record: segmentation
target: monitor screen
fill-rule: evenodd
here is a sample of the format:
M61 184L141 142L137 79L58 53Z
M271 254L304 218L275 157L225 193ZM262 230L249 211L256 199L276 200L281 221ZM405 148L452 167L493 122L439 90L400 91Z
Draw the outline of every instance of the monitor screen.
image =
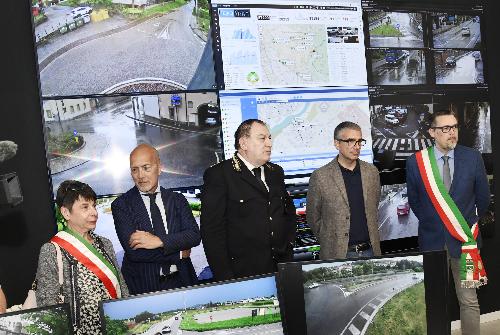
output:
M228 90L220 92L220 99L224 152L226 159L234 154L234 134L238 126L242 121L253 118L263 120L269 127L273 141L271 161L283 167L285 174L289 176L305 174L309 174L316 169L330 162L338 153L333 144L333 133L336 126L343 121L352 121L361 126L363 135L367 142L361 151L360 158L368 162L372 162L372 143L370 133L370 123L367 87L341 87L333 88L278 89L268 90ZM291 182L288 178L285 182Z
M472 15L463 15L455 13L434 13L431 18L433 42L433 46L436 48L458 48L477 49L481 48L480 16Z
M321 261L279 264L279 283L286 281L282 289L284 310L289 334L331 335L342 334L444 334L449 324L446 315L447 267L445 252L405 255L396 257L366 258L337 261ZM303 305L296 304L299 298L303 301Z
M245 89L260 88L338 86L366 85L366 66L364 52L364 38L361 5L361 1L343 0L330 1L264 0L211 0L211 11L213 16L215 60L217 81L220 88L231 89Z
M73 334L73 329L70 317L68 304L61 304L51 306L25 310L10 313L0 314L0 334L43 334L64 335Z
M103 333L109 333L113 329L115 334L137 334L141 333L154 334L223 334L227 335L248 334L283 334L283 330L275 276L257 277L205 286L199 286L181 290L162 291L157 293L130 297L126 299L107 301L101 303L101 313L103 320Z
M213 57L209 28L208 1L191 1L179 0L163 2L144 0L115 0L111 1L33 1L38 4L32 8L35 26L34 31L42 96L67 96L134 92L138 93L190 89L213 89L215 84Z
M129 170L129 154L138 144L149 143L158 150L162 164L160 179L160 185L166 188L177 188L201 185L204 170L222 159L222 151L220 135L220 113L217 103L217 93L213 91L177 91L151 95L129 96L125 95L102 97L87 97L67 99L47 99L43 101L49 164L54 192L64 180L70 179L82 181L90 185L98 195L118 194L125 192L134 185Z
M411 85L423 85L427 83L426 64L426 58L425 51L420 49L371 49L367 51L368 62L370 63L371 69L369 85L400 85L404 86Z
M370 47L401 47L420 48L424 47L423 36L423 27L422 14L418 13L398 12L389 12L381 10L367 11L367 18L369 26L369 39Z
M434 59L436 79L436 84L485 84L482 56L480 51L443 49L441 50L434 50Z

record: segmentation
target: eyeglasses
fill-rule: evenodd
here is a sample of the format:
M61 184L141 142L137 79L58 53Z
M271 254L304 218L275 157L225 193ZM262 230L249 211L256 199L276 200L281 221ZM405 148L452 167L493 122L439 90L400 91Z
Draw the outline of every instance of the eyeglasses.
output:
M458 130L458 124L457 124L449 126L449 125L438 127L430 127L435 130L438 129L439 129L443 132L441 133L447 133L451 131L453 129L454 131Z
M337 139L337 141L343 142L348 144L349 147L355 147L353 146L358 145L361 147L365 145L366 144L366 140L364 139L358 139L360 140L352 139Z

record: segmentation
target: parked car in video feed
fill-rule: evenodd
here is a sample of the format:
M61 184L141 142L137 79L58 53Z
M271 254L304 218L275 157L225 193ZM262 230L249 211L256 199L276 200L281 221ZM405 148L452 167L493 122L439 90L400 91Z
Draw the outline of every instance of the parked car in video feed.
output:
M469 36L471 35L470 28L468 27L463 27L461 31L461 35L464 36Z
M455 67L456 65L456 57L454 56L450 56L446 58L445 65L448 67Z
M403 202L397 206L397 215L399 216L404 215L408 215L410 211L410 207L408 202Z
M385 115L385 120L388 125L393 126L398 125L399 123L399 121L397 117L393 114L389 114Z
M71 9L70 15L75 19L82 16L87 15L88 15L92 12L92 8L90 7L87 6L83 7L77 7L72 10Z

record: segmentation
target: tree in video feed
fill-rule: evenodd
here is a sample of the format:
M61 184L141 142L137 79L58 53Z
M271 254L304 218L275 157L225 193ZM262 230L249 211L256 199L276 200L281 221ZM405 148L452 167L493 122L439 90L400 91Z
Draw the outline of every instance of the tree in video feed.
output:
M68 317L65 312L63 314L62 310L56 309L49 310L45 310L33 312L21 317L27 323L24 327L26 332L29 334L38 335L62 335L69 334L69 326Z
M370 47L403 47L420 48L424 46L423 39L422 15L419 13L404 13L394 12L372 11L368 13L368 17L370 41Z
M163 2L140 0L131 1L91 0L85 2L81 1L67 1L48 6L42 5L43 19L35 17L35 36L39 67L42 96L86 95L104 93L147 92L197 88L202 89L212 88L215 83L211 43L209 39L209 14L207 1L172 0Z

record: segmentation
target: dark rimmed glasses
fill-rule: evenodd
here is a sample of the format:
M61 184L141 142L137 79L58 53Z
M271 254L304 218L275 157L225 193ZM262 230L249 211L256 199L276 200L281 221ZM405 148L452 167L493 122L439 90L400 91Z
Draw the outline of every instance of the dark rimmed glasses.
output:
M449 125L437 127L430 127L435 130L437 129L441 130L442 133L446 133L450 132L453 128L454 131L458 130L459 125L457 124L453 125Z
M358 140L350 138L348 139L337 139L337 141L343 142L348 144L349 147L355 147L353 146L358 145L361 147L365 145L366 144L366 140L364 139L360 139Z

